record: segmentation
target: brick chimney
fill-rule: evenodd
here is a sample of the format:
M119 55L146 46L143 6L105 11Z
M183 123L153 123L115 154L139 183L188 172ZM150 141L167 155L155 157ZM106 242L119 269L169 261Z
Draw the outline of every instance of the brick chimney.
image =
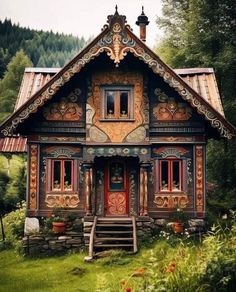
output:
M140 16L138 16L138 18L136 22L136 23L140 28L140 38L144 43L146 40L146 27L149 23L148 18L144 13L144 6L142 6L142 12Z

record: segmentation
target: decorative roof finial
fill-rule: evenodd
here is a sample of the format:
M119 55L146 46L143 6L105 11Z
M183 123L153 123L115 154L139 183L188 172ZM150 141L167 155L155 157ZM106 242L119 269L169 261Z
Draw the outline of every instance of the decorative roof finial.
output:
M142 6L142 15L144 15L144 6Z
M116 4L115 9L115 15L119 14L118 11L118 6Z

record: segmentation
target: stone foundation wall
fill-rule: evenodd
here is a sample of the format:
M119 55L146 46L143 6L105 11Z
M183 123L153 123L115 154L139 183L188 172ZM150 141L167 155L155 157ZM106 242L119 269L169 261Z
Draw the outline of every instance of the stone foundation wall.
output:
M93 217L88 217L85 219L77 219L72 226L67 226L65 233L56 235L52 233L48 234L41 232L37 234L26 236L22 239L23 245L24 253L33 256L61 254L66 253L69 251L78 251L89 246L90 233L93 225ZM138 217L136 220L137 231L138 241L138 246L144 241L148 241L154 235L165 228L168 222L166 219L153 219L149 217ZM204 232L205 228L205 224L204 220L200 219L189 219L186 227L186 231L190 234L197 234L200 232Z
M78 251L84 248L84 238L83 223L83 219L76 219L73 224L67 224L65 232L62 234L55 234L50 230L46 232L42 226L42 229L39 233L26 236L22 239L23 246L23 250L24 254L32 256L49 255L53 255L66 253L69 251Z

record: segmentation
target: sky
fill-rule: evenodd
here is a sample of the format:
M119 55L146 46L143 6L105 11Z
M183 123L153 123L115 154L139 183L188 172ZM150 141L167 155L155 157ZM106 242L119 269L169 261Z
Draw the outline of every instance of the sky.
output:
M139 36L139 28L135 23L142 10L142 4L144 7L144 12L148 17L150 22L147 28L147 39L146 43L149 47L153 48L161 34L162 34L155 23L156 17L161 15L161 0L0 0L0 19L3 20L6 18L11 19L13 23L19 23L20 26L27 27L34 29L50 30L61 33L70 34L81 37L83 36L87 39L92 36L96 37L101 31L101 29L105 23L106 25L107 15L114 14L116 3L118 6L118 10L119 14L126 15L128 24L133 28L133 32Z

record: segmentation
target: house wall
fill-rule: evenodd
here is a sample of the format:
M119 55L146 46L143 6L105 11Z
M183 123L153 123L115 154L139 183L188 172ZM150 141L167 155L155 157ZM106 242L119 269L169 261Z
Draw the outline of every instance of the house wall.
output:
M205 120L185 101L157 75L153 73L140 61L131 56L127 56L127 64L121 63L119 68L115 68L102 54L79 74L74 76L56 95L52 101L48 101L38 112L27 121L27 131L29 147L28 214L42 216L51 214L53 207L59 205L67 211L75 211L81 216L90 213L104 216L104 181L105 161L115 157L126 160L129 183L129 215L148 215L155 218L169 217L170 209L177 205L182 207L192 216L203 217L205 210L204 203L205 191ZM114 121L104 120L102 116L103 106L101 87L110 85L127 86L133 87L133 118L125 121ZM47 188L47 183L50 179L50 173L48 160L69 158L75 162L76 188L73 193L51 193ZM165 158L170 159L181 159L183 168L183 178L186 182L182 191L173 193L161 192L158 188L158 161ZM85 183L90 183L89 189Z

